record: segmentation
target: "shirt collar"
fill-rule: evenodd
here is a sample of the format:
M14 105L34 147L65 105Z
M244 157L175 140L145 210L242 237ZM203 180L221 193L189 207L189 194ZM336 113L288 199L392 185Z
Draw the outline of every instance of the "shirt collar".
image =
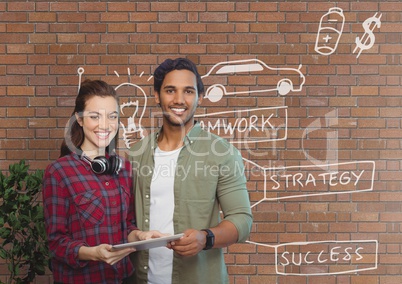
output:
M196 120L194 124L194 125L190 130L185 136L183 139L184 146L188 146L195 142L195 141L199 135L202 129L200 125ZM162 126L155 135L154 140L156 146L157 144L158 138L162 131L163 130L163 126Z
M89 170L91 169L91 166L85 161L84 161L82 157L83 153L82 151L79 151L75 152L71 152L71 154L70 155L76 160L82 164L83 164L86 169Z
M75 152L71 152L70 155L75 159L84 165L84 166L87 170L91 170L91 166L89 161L91 160L88 156L88 159L86 160L81 156L85 155L83 151L77 151ZM108 153L105 153L105 156L108 160L110 156Z

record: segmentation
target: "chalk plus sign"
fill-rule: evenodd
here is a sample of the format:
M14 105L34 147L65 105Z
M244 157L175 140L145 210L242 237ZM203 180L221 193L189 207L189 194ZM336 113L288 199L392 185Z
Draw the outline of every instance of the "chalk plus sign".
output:
M326 37L323 38L325 41L326 42L328 43L330 39L332 39L332 37L330 37L327 33Z

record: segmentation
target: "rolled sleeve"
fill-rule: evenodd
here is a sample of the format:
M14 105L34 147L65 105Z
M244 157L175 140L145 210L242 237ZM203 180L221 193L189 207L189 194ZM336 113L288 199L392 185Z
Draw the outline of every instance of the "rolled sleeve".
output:
M253 218L251 211L249 197L246 185L246 179L244 175L244 166L242 158L237 149L233 149L234 153L233 155L227 155L224 161L221 165L221 174L218 185L218 197L221 208L224 215L224 219L233 223L237 229L239 237L238 238L238 242L244 242L248 237L250 235Z

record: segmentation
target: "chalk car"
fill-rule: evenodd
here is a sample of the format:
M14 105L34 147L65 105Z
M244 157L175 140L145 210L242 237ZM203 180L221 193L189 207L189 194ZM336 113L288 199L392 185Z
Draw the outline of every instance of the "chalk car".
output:
M290 92L300 92L305 82L305 77L300 70L302 66L301 64L297 68L277 68L271 67L259 59L248 59L244 60L239 60L223 62L216 64L210 69L208 73L202 76L204 83L207 87L204 97L209 99L212 102L216 102L226 95L241 95L255 93L277 92L282 96L286 95Z

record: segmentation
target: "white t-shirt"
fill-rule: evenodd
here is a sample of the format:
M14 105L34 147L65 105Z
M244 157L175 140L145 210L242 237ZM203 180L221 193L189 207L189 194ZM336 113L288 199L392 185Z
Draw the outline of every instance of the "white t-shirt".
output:
M177 161L181 148L171 151L161 151L158 146L155 152L154 158L155 164L152 181L150 187L150 230L158 230L163 233L174 234L173 218L174 208L174 180ZM172 278L173 256L173 251L164 247L157 248L149 249L149 258L148 283L157 284L170 284Z

